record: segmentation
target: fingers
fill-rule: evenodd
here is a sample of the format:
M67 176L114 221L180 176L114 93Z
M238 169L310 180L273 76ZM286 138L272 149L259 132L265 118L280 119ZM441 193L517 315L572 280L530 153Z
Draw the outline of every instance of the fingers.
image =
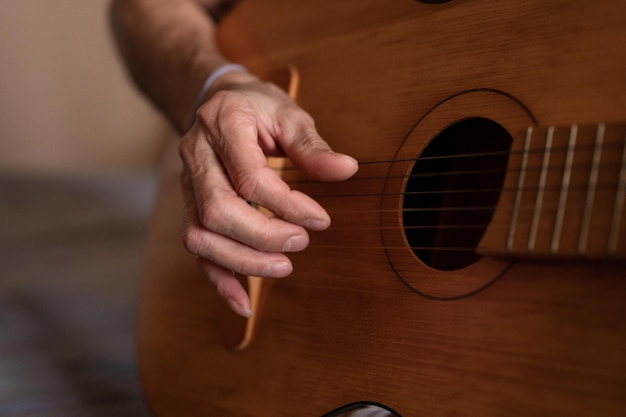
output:
M185 227L183 240L186 249L191 253L201 258L221 266L229 270L245 275L282 278L289 275L292 271L292 265L288 258L282 253L266 252L258 251L229 238L207 230L197 224L191 223Z
M246 240L235 236L230 236L211 229L212 225L206 225L201 223L195 194L188 175L183 174L184 212L183 241L186 249L193 254L237 273L265 277L284 277L291 273L292 267L288 258L278 250L274 251L270 248L275 244L265 242L258 245L253 245L240 240ZM308 243L308 235L302 248L298 248L298 238L293 243L293 238L280 239L281 232L279 229L276 233L279 237L278 241L282 249L286 247L292 251L303 249ZM266 220L270 220L254 209L246 205L249 210ZM284 222L286 227L298 227ZM232 230L238 230L234 226ZM240 223L250 223L245 221Z
M183 238L186 249L198 257L198 265L235 312L245 316L249 313L250 304L244 289L232 273L265 277L284 277L292 273L292 264L284 253L303 250L310 243L306 229L322 230L330 226L330 217L318 203L303 193L293 190L267 165L266 154L285 154L299 167L317 180L336 181L347 179L358 170L358 163L351 157L333 152L326 142L318 134L312 118L277 88L265 85L248 84L246 91L218 92L212 96L209 103L201 108L195 125L181 141L179 149L185 168L182 182L185 201L185 221ZM248 203L256 203L272 211L278 217L270 219Z
M200 258L198 258L197 262L200 269L209 280L215 287L218 293L227 303L230 308L236 313L244 317L252 317L251 305L249 297L238 279L236 279L232 272Z
M183 240L186 249L197 257L197 263L200 270L216 288L218 293L235 313L245 317L252 317L252 312L249 297L239 281L232 273L235 272L240 274L264 277L284 277L290 274L293 268L288 258L280 253L269 253L258 251L239 242L204 228L200 223L189 175L183 174L184 213Z
M300 117L295 116L282 118L281 129L282 148L291 161L297 166L315 179L322 181L340 181L348 179L358 171L358 162L353 158L347 155L333 152L329 145L320 137L310 116L300 109L295 109L294 113Z
M278 155L284 152L293 163L315 179L323 181L340 181L351 177L358 169L358 164L355 159L347 155L333 152L329 146L317 132L313 118L301 108L282 90L272 84L264 83L246 84L248 95L230 91L223 91L213 96L211 105L205 107L199 117L211 132L213 137L232 137L242 132L241 127L251 127L254 131L249 133L256 145L260 145L265 154L260 155L263 160L266 155ZM215 120L227 122L222 124L214 124Z
M291 252L303 250L309 243L308 235L304 227L296 223L315 226L314 221L307 222L308 217L315 216L321 219L321 227L326 227L329 222L328 215L317 203L300 193L293 193L282 181L279 176L266 166L259 169L270 174L266 179L263 174L254 174L255 170L251 167L250 178L243 180L253 188L258 188L261 192L259 196L245 190L245 186L232 179L213 150L205 141L201 141L199 146L186 145L186 142L181 142L181 154L186 162L187 169L183 179L183 186L187 201L193 202L193 209L197 210L198 224L207 230L230 238L259 251L274 252ZM250 205L247 201L256 202L285 215L285 220L278 218L269 218ZM308 204L318 211L309 215ZM281 208L283 204L292 210ZM251 150L246 152L254 152L254 145ZM183 137L183 141L192 140Z
M232 237L238 236L250 244L250 233L254 233L260 238L258 227L267 227L270 222L261 220L258 213L253 215L249 208L242 205L247 201L255 203L265 207L290 224L321 231L330 225L330 218L324 209L314 200L302 193L292 190L275 171L268 167L265 154L259 145L262 137L276 133L264 123L258 122L264 117L256 113L254 117L246 110L241 108L246 104L238 97L230 100L222 95L217 109L204 113L202 133L206 136L207 147L201 142L196 142L193 148L186 146L181 153L189 166L200 212L200 218L203 224L215 223L205 216L212 212L218 212L220 208L206 204L207 202L228 201L228 215L219 217L226 229L237 225L238 230L222 230ZM247 224L240 222L245 216L252 216ZM225 218L229 215L236 216L234 223ZM282 225L277 229L287 233L287 227ZM223 166L223 171L206 167ZM194 164L192 160L200 160L203 164ZM295 232L292 227L290 239ZM274 227L281 223L274 223ZM257 230L250 229L257 226Z

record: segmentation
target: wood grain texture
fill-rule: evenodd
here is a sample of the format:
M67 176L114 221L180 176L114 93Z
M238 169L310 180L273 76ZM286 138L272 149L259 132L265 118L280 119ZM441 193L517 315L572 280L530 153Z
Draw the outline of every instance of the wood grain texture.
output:
M292 256L296 272L289 278L276 281L263 309L256 336L248 348L236 353L224 348L217 329L221 304L179 242L181 204L176 173L179 168L173 160L156 210L143 289L139 331L139 354L144 388L158 416L317 416L344 404L365 399L386 404L405 416L621 416L626 414L626 302L625 267L619 263L507 261L486 257L459 271L439 271L424 265L408 247L401 231L401 194L412 162L363 165L355 181L326 185L309 182L296 171L285 169L284 176L293 186L317 197L334 219L330 231L312 234L310 249ZM300 74L298 102L316 118L320 133L336 150L350 153L362 162L417 156L439 131L463 118L482 117L496 121L513 135L527 125L547 126L620 121L626 120L626 2L455 0L436 6L411 1L249 0L242 3L220 30L220 42L230 57L264 76L293 64Z

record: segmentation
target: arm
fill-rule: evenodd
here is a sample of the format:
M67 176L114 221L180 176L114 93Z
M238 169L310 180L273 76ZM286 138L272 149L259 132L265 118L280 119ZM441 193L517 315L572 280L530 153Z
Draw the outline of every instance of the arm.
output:
M192 118L193 106L204 80L217 68L228 61L221 55L215 42L216 25L209 15L219 13L227 2L212 0L199 1L193 0L112 0L110 12L111 22L119 50L134 81L144 94L165 114L180 133L185 133Z
M183 135L178 149L183 162L182 186L185 203L183 239L188 251L196 255L200 269L235 312L245 316L250 314L250 299L232 273L268 277L284 277L292 273L292 265L285 253L303 250L309 243L307 230L322 230L330 226L330 218L324 209L310 197L291 189L267 164L266 155L285 155L297 166L318 180L337 181L351 177L359 167L353 158L333 152L317 132L312 118L275 85L261 81L252 74L238 71L228 72L217 79L203 98L191 129L185 130L193 118L194 104L205 80L215 69L226 63L215 42L215 26L202 6L215 3L187 0L114 0L112 6L112 23L121 52L136 83L167 116ZM248 203L260 204L277 215L270 220Z

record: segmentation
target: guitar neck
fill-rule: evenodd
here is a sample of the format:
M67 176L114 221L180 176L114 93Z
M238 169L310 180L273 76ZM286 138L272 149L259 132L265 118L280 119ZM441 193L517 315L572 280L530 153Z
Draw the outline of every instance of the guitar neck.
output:
M515 138L507 169L504 188L493 219L478 248L479 253L500 256L553 258L576 257L599 259L626 259L624 208L626 189L626 124L596 125L562 127L530 128Z

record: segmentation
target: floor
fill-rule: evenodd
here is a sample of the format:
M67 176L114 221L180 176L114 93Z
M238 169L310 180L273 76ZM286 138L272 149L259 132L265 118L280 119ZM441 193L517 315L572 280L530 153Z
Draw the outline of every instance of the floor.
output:
M53 178L0 176L0 416L31 417L149 417L139 386L134 353L134 326L143 250L156 183L155 175L148 173L82 178Z

